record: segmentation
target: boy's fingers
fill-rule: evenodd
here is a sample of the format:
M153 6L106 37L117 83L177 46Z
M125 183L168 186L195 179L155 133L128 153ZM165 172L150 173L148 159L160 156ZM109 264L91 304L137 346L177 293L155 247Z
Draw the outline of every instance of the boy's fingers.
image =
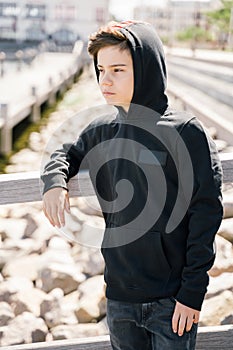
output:
M180 337L181 336L183 335L186 324L186 319L182 314L179 320L178 329L177 333Z
M188 333L191 329L193 325L194 318L193 317L188 317L187 319L186 326L186 330Z
M64 197L63 197L61 202L60 204L59 213L59 217L61 225L64 226L65 224L65 215L64 211L67 211L65 212L70 213L70 206L68 193L66 193Z
M175 309L172 320L172 328L174 333L177 333L178 329L179 318L180 316L176 309L175 307Z
M65 225L65 220L64 211L65 209L68 213L69 211L69 197L67 191L61 188L54 188L45 193L43 199L43 210L45 215L53 226L57 226L59 228L64 225Z
M181 336L184 334L184 331L190 331L192 327L194 322L198 324L200 312L196 310L190 308L178 302L177 301L175 308L172 320L172 327L174 332Z
M57 206L54 208L52 208L51 215L52 220L54 224L55 227L56 225L59 229L61 226L61 224L59 218L59 210Z
M194 316L194 323L198 323L199 322L200 314L199 312L196 312Z
M70 205L68 193L65 198L65 204L64 204L66 212L69 213L70 213Z
M58 214L58 218L59 222L61 225L62 226L66 225L65 224L65 223L64 208L59 208Z

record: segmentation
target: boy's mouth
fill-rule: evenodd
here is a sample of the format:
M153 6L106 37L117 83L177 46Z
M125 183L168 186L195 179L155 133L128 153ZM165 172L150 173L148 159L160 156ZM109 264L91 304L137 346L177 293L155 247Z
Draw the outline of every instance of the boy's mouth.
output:
M105 91L102 92L104 96L111 96L116 94L111 92Z

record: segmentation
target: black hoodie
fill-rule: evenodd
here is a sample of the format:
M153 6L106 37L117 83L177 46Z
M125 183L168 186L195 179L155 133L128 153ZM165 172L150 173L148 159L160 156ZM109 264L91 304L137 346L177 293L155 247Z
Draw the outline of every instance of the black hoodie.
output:
M106 228L101 248L106 264L105 270L106 294L108 298L127 302L148 302L161 298L173 296L184 305L200 310L208 283L208 271L213 264L215 255L214 248L214 239L222 218L221 190L222 172L215 145L195 116L184 113L179 113L169 110L166 93L166 70L162 45L160 40L151 25L137 22L123 25L120 29L127 37L133 60L134 74L134 93L128 113L118 106L115 114L97 119L86 128L75 143L63 145L63 148L54 152L41 177L45 184L44 192L54 187L67 187L67 182L83 167L87 167L103 212Z

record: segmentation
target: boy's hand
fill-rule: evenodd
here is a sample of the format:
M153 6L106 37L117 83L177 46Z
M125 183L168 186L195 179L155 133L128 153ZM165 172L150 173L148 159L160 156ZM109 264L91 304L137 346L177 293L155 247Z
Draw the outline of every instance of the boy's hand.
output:
M183 335L184 331L190 331L192 327L193 323L198 323L200 315L200 311L193 309L182 304L177 301L173 315L172 322L172 327L174 332L181 336Z
M53 226L57 226L59 228L65 225L65 220L64 211L65 209L67 213L70 213L70 207L68 191L63 188L59 187L58 188L54 188L49 190L44 194L43 199L43 210L45 215Z

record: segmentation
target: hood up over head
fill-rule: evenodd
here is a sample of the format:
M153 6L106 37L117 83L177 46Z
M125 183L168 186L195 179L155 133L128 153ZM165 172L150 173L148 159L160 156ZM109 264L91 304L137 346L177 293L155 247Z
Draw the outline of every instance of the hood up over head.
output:
M124 34L128 41L128 43L131 53L133 62L134 74L134 94L131 102L133 105L137 105L149 108L163 116L168 106L168 100L165 92L167 80L166 77L166 69L163 45L154 28L151 24L143 22L131 21L114 24L112 25ZM97 62L95 61L95 66L98 80L98 75ZM128 113L129 115L132 110L132 105ZM119 107L117 108L121 109L123 108Z

